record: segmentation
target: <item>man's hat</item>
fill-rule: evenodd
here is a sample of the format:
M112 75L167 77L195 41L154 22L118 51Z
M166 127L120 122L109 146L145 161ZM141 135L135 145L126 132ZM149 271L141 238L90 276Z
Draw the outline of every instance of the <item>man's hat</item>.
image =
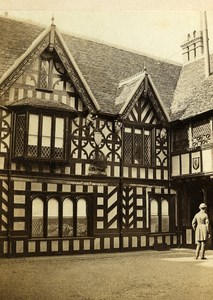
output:
M201 203L199 207L199 209L203 209L208 207L207 206L205 203Z

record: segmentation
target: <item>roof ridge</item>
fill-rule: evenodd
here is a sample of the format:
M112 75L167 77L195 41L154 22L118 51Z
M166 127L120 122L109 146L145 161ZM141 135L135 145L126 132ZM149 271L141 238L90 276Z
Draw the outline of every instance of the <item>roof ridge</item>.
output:
M151 55L147 52L129 47L124 46L116 44L112 42L102 39L80 34L71 32L68 30L66 30L62 29L59 25L59 27L56 25L59 30L62 34L66 34L70 36L83 39L100 44L101 44L115 48L119 50L125 51L140 55L157 60L161 62L169 63L170 64L174 64L178 66L182 66L183 64L176 61L175 61L152 54Z
M44 29L48 27L47 25L37 21L30 19L25 18L12 15L7 14L7 12L3 13L1 13L0 16L2 18L8 19L20 22L23 22L29 24L38 26L43 28Z
M176 61L175 61L161 57L158 56L153 54L150 54L147 52L129 47L124 46L99 38L97 38L81 34L70 32L72 31L62 29L61 27L56 25L55 23L56 26L62 34L66 34L70 36L83 39L100 44L115 48L119 50L128 52L148 57L149 58L157 60L162 63L164 62L169 64L173 64L178 66L182 66L182 64ZM7 19L11 19L11 20L23 22L44 28L44 29L48 27L48 25L31 19L28 19L20 17L8 15L5 15L5 13L1 13L3 14L0 14L0 17Z

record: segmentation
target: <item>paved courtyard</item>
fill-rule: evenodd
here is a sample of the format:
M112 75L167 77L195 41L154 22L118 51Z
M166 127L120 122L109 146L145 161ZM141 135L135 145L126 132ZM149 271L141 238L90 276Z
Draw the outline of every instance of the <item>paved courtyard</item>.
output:
M204 261L194 259L194 250L182 249L162 251L150 251L109 254L102 254L75 256L47 257L8 259L0 259L0 300L32 300L36 299L43 300L64 300L68 299L77 300L115 300L154 299L177 299L186 300L191 299L208 300L213 299L213 251L207 251L206 255L208 259Z

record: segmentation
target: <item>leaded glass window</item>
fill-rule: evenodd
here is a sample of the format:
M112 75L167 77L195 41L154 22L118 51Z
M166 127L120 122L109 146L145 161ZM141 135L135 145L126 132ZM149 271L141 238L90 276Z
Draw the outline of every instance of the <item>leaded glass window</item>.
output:
M63 231L62 233L64 237L67 236L72 236L73 234L73 201L71 199L67 198L63 201Z
M44 208L43 201L39 198L35 198L32 202L32 237L43 237L44 233L44 217L43 219Z
M87 234L87 213L86 200L84 199L79 199L77 202L77 235L80 236L86 236Z
M182 127L184 128L179 128L174 130L173 133L173 151L177 151L186 150L189 146L188 128L186 127Z
M211 135L211 124L209 120L202 120L191 124L186 125L183 127L177 128L173 130L173 151L184 151L190 148L192 148L202 146L208 144L212 142Z
M141 129L135 129L134 138L134 155L133 160L134 158L134 163L141 164L143 163L143 150L142 152L143 146L143 134Z
M16 116L16 129L15 146L15 156L19 157L24 155L25 138L25 134L26 118L25 114L21 114Z
M48 229L47 233L49 237L58 236L59 228L59 213L58 200L57 200L53 198L48 201Z
M39 82L38 87L41 89L50 89L51 87L51 82L52 68L52 64L53 64L51 59L49 60L45 59L41 59L40 63L39 78Z
M125 129L124 138L124 161L127 163L132 163L132 136L131 129L127 129L129 128Z
M196 122L196 123L192 125L192 147L195 147L205 145L211 142L211 132L210 121L206 122L206 120L202 120L204 121Z
M67 123L66 118L53 115L47 115L31 113L27 112L23 114L17 114L16 119L16 133L14 143L14 157L35 158L39 158L47 160L58 160L56 161L64 160L66 155L65 148L66 142L65 144L66 134L65 136L66 129L65 127Z
M151 165L152 161L152 153L151 136L151 131L149 130L144 130L144 165L148 166Z
M124 131L124 146L123 150L124 156L124 163L129 164L137 164L145 166L150 166L152 165L154 160L152 158L153 145L152 138L152 129L136 128L126 127Z

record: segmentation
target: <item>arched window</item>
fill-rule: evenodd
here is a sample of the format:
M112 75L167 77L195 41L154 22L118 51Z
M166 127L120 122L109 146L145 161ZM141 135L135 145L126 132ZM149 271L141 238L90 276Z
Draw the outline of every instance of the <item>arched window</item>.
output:
M150 206L151 218L151 231L152 233L157 232L159 232L159 219L158 206L158 202L154 199L152 199L151 202Z
M69 198L65 198L63 202L63 225L62 234L64 237L67 236L73 236L73 202Z
M162 232L168 232L169 230L169 205L167 200L165 199L163 199L161 204L162 208Z
M51 198L48 202L48 224L47 235L50 237L54 236L58 236L59 230L59 213L58 204L58 200Z
M150 229L151 233L160 233L172 231L175 229L170 222L170 217L175 219L175 213L174 198L165 199L164 197L166 196L162 195L156 195L158 194L152 196L154 197L150 199Z
M32 202L32 237L43 237L44 233L44 222L43 218L44 208L43 201L39 198L35 198Z
M86 200L82 198L80 198L77 202L77 236L86 236L87 234L88 227L87 224L87 205Z
M32 238L45 237L61 237L59 238L68 237L87 236L92 234L92 219L92 204L93 202L80 196L72 195L65 198L60 194L56 196L47 195L44 198L36 197L32 200L32 207L31 234ZM90 215L87 213L90 212Z

